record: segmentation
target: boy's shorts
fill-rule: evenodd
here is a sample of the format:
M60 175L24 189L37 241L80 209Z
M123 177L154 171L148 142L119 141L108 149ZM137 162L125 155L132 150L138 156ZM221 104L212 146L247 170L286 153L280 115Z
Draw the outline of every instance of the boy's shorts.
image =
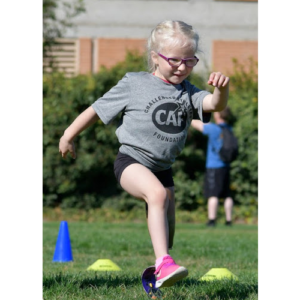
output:
M114 173L119 184L122 173L126 167L132 164L137 163L141 164L136 160L130 156L119 152L114 163ZM162 184L165 187L173 187L174 183L172 173L172 168L162 171L156 172L152 172L158 179ZM135 175L138 176L138 174Z
M223 167L225 168L207 169L206 169L204 185L204 194L205 198L215 197L222 198L230 197L230 168L228 167Z

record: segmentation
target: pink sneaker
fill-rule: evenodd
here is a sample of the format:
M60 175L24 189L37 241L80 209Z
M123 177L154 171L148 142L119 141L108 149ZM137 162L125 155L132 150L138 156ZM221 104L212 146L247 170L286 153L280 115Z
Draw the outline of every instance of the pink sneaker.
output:
M169 257L165 257L161 264L159 265L154 273L156 276L156 281L155 286L156 288L173 286L176 282L182 279L188 275L188 270L185 268L181 266L177 265L171 256L167 256Z

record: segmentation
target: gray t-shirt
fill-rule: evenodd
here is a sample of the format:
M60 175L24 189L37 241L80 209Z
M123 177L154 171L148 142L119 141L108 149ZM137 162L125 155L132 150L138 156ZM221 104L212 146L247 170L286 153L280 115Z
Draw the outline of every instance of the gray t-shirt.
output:
M146 72L139 72L135 73L127 73L119 83L91 105L101 120L106 124L110 122L120 113L122 113L121 119L116 132L119 142L123 145L119 149L121 153L129 155L151 170L155 172L169 169L184 147L187 135L188 129L193 118L197 118L206 123L210 121L211 113L202 113L202 107L203 99L209 92L200 90L185 80L183 84L174 85L166 82L155 76ZM190 101L189 94L191 96L192 106Z

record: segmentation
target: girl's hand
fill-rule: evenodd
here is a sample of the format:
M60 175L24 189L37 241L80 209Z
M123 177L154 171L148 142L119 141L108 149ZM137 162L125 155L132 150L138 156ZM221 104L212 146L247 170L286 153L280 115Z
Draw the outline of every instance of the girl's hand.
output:
M230 79L220 72L212 72L209 77L208 84L218 88L226 87L228 84Z
M66 157L68 152L70 152L71 155L74 160L76 157L75 146L73 141L69 141L65 136L62 136L60 140L59 147L59 151L64 159Z

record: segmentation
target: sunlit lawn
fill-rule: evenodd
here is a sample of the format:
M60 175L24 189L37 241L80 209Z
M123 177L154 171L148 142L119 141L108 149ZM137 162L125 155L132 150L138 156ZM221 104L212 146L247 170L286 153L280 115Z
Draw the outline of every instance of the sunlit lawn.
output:
M147 228L146 223L104 223L68 222L73 258L73 262L63 263L52 263L60 222L45 222L43 226L43 289L44 299L147 299L147 296L143 290L140 278L143 270L154 263L154 255ZM219 224L216 228L207 228L202 224L177 224L175 239L175 244L171 253L177 263L184 265L189 271L189 276L171 288L162 289L165 299L258 299L258 237L256 225L235 225L229 228ZM206 282L198 280L212 268L226 268L238 277L239 281L225 280ZM87 271L88 267L99 259L109 259L120 267L121 271L110 272L102 271Z

